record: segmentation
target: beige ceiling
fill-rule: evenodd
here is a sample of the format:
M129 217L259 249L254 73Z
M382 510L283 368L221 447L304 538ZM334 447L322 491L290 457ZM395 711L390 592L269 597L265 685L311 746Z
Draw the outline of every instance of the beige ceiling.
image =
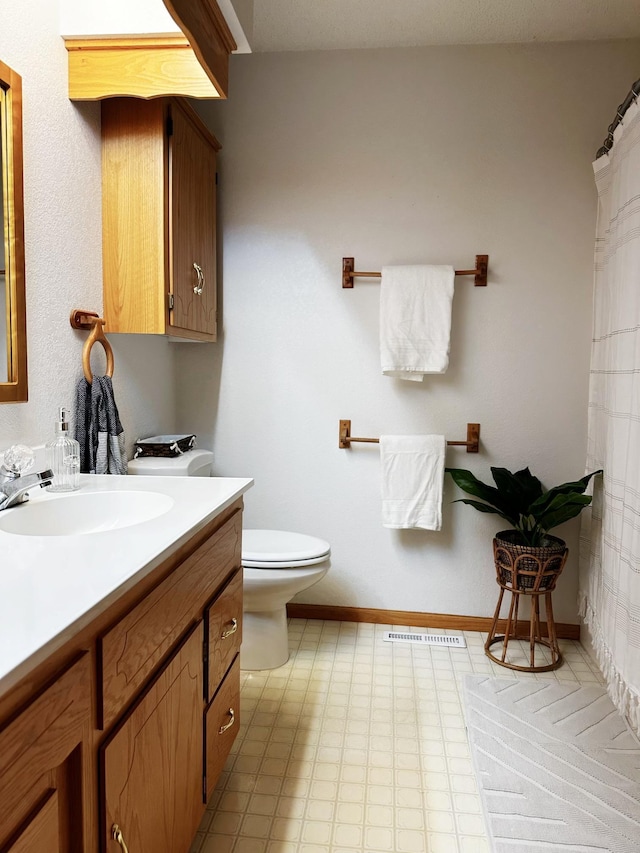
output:
M569 41L640 37L640 0L253 0L254 13L251 46L255 52L299 50L412 46L426 45Z

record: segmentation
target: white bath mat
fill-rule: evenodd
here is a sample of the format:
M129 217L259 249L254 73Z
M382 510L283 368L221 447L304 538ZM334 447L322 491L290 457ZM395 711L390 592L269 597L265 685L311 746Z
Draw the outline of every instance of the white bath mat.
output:
M495 679L482 676L465 677L465 711L470 742L489 833L495 853L636 853L640 850L640 745L610 700L604 688L557 681Z

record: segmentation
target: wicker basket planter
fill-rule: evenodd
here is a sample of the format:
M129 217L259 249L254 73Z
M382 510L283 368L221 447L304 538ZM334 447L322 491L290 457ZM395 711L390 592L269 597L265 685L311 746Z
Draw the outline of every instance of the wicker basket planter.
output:
M512 529L501 531L494 538L493 545L499 595L492 623L485 645L486 655L496 663L516 670L538 672L554 669L562 664L562 656L558 645L553 614L552 593L566 562L568 550L564 541L548 534L550 530L577 516L593 500L585 492L592 478L603 471L594 471L578 479L548 489L526 468L513 472L501 467L490 467L495 486L484 483L469 470L447 468L457 486L472 497L457 499L480 511L496 514L512 525ZM524 666L516 661L522 656L524 641L528 641L528 663ZM507 620L501 619L501 607L506 594L509 605ZM521 606L530 610L526 628L520 612ZM503 644L500 658L493 654L492 647L499 643ZM506 660L509 642L514 640L512 660ZM538 546L521 545L527 540L539 542ZM536 662L536 650L540 650L544 660ZM546 622L541 619L541 605L545 610Z
M495 535L493 544L497 579L500 591L492 625L485 643L485 652L489 658L499 665L515 670L531 672L544 672L560 667L563 659L558 645L552 606L552 592L566 562L568 549L563 540L547 534L544 547L526 546L518 543L521 534L515 530L504 530ZM498 633L501 608L505 592L509 594L509 610L503 633ZM515 642L513 647L514 654L507 658L511 641L525 641L528 645L528 660L522 660L522 650L519 642ZM520 602L522 596L523 602L528 600L529 618L527 627L522 621ZM492 646L500 644L502 649L498 656L493 653ZM541 603L543 603L546 617L545 623L541 618ZM546 650L541 661L536 652Z
M520 537L517 530L506 530L497 533L493 541L494 555L498 584L504 588L520 590L526 592L552 591L555 587L557 580L565 565L568 553L568 549L564 541L551 535L546 535L546 545L542 547L535 547L518 544L516 540Z

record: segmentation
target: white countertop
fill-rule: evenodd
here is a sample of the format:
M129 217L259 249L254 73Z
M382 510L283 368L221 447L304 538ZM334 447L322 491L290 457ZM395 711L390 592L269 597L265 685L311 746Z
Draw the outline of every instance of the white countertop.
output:
M30 502L0 513L29 513L30 507L43 501L62 500L69 494L77 501L84 494L95 492L139 491L164 494L173 500L171 508L155 518L129 527L77 535L22 536L0 530L0 696L8 690L33 667L45 659L71 636L87 624L252 486L253 480L245 478L165 477L81 475L80 491L56 495L40 488L30 489Z

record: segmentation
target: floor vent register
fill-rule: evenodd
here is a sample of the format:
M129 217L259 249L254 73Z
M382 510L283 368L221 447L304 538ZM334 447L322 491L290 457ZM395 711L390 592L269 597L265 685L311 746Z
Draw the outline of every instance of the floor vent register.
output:
M384 641L389 642L406 643L437 646L442 646L466 648L466 641L464 637L456 635L417 633L406 633L386 631L383 637Z

